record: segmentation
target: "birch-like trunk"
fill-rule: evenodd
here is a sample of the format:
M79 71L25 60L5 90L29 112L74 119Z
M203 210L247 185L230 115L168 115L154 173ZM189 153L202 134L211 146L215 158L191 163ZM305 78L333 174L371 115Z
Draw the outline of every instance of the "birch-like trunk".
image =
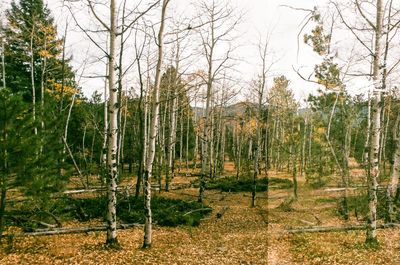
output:
M107 170L107 150L108 130L108 100L107 96L108 84L108 79L107 77L104 81L104 100L103 113L104 119L103 136L102 151L100 159L101 168L101 172L100 177L102 183L104 184L106 178ZM106 73L108 74L108 70L109 68L107 63L106 69Z
M220 156L219 175L223 175L224 171L225 159L225 153L226 135L225 137L226 131L226 127L224 122L222 122L221 135L221 141Z
M395 217L394 208L394 198L396 197L397 189L399 181L400 163L400 143L399 130L400 118L400 114L398 114L397 117L395 125L393 128L393 139L395 143L395 152L393 156L393 163L390 176L390 182L387 188L388 206L389 223L393 221Z
M180 173L182 169L183 159L183 132L184 124L183 120L184 114L183 116L184 110L185 109L181 108L180 115L180 136L179 153L179 171ZM175 127L175 136L176 134L177 127ZM173 145L173 150L175 150L175 145ZM175 121L175 125L177 126L177 123ZM172 169L173 170L174 170L173 166ZM174 142L176 142L175 140Z
M368 176L368 195L369 207L368 222L366 236L366 242L374 244L378 243L376 231L377 219L377 194L379 171L379 158L380 142L381 120L381 83L381 48L382 27L383 13L383 5L382 0L377 0L376 7L375 43L375 50L373 58L373 79L375 87L371 101L372 105L371 135L371 139L369 151L368 164L369 168L370 168Z
M1 43L2 59L1 57L2 63L2 80L3 90L6 86L6 80L5 63L5 50L4 41L2 37L1 39Z
M253 182L252 197L251 206L255 208L256 202L257 183L257 179L259 172L259 159L260 155L261 139L261 119L262 103L264 87L265 83L263 82L261 85L260 90L258 94L258 108L256 122L256 145L254 149L254 155Z
M127 116L128 100L128 96L126 96L125 99L125 104L124 109L122 122L123 122L122 128L122 132L121 137L119 142L120 150L119 155L121 163L124 163L124 145L126 132ZM123 173L123 164L121 170Z
M32 30L30 38L30 50L31 54L30 63L31 81L32 93L32 114L34 125L34 134L37 135L36 116L36 90L35 86L34 69L34 62L33 41L35 28L33 24L32 29Z
M306 142L307 138L306 136L307 132L308 120L306 116L304 119L303 137L302 138L301 156L301 170L300 175L301 177L305 177L305 173L306 157L305 159L306 153L305 151L306 147Z
M155 151L156 147L155 144L158 130L159 108L159 94L161 78L161 71L163 56L163 49L164 45L163 40L163 34L164 30L165 22L166 11L169 0L163 0L162 6L161 17L161 22L158 34L158 59L156 67L156 71L155 82L153 90L151 106L152 114L150 123L149 134L149 140L146 160L144 170L144 207L145 215L144 238L143 248L147 248L151 246L152 240L152 222L151 199L151 180L153 163L155 155Z
M236 174L236 178L238 181L240 176L241 162L242 149L243 135L243 127L241 123L240 127L241 126L240 130L238 134L238 146L237 151L238 149L237 156L237 163Z
M147 139L147 118L148 114L147 89L149 86L149 78L147 75L146 82L146 91L142 76L141 66L139 58L139 54L136 47L136 60L138 69L140 86L140 94L138 104L138 109L137 114L139 122L140 151L139 153L140 155L138 171L136 182L135 193L136 200L139 196L143 177L143 173L144 165L146 157ZM146 74L149 75L149 70ZM144 111L143 109L144 106Z
M187 173L189 170L189 137L190 119L190 106L188 103L187 108L187 115L186 132L186 148L185 152L186 156L186 167Z
M202 135L201 142L201 170L199 190L199 194L198 201L202 202L204 198L205 182L206 177L208 170L207 171L208 165L208 142L209 120L209 114L211 97L212 85L211 78L209 78L207 85L206 104L205 115L203 119L204 122ZM210 73L212 69L212 65L209 65L209 73Z
M110 35L108 60L108 76L109 98L108 110L109 120L108 140L107 161L108 170L107 185L107 235L106 244L113 246L114 245L118 245L117 234L116 195L117 188L118 166L117 162L118 140L118 94L117 88L115 82L115 49L117 28L116 13L116 0L110 0L110 29L109 31Z
M44 55L44 57L42 60L42 64L41 83L41 93L40 102L41 102L40 106L41 126L41 131L44 132L44 126L45 128L44 119L45 119L44 116L45 110L44 112L44 107L45 99L44 101L45 91L45 78L47 63L47 55ZM45 34L44 38L45 42L44 43L44 50L47 51L47 37ZM43 149L43 143L41 143L41 149ZM43 139L40 140L43 142Z
M177 98L175 88L175 84L172 89L172 99L170 111L169 137L168 142L168 167L166 171L166 179L165 190L169 192L169 185L170 181L173 176L174 172L174 147L176 140L176 120ZM174 79L175 81L176 79L176 75ZM182 145L182 142L179 144Z

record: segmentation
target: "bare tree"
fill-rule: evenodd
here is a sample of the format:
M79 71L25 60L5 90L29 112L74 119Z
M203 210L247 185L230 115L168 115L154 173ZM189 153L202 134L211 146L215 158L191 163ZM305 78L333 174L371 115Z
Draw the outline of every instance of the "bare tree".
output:
M144 191L145 189L144 198L145 221L144 234L144 239L143 248L150 248L152 241L152 222L151 199L151 179L156 147L156 139L158 131L159 109L159 94L161 78L161 70L163 59L164 35L163 37L165 24L167 6L170 0L163 0L162 5L160 26L157 39L158 51L158 59L156 67L156 71L154 87L152 92L151 105L151 118L149 126L149 135L147 153L144 169Z
M213 90L214 83L218 75L228 66L228 62L232 59L232 55L233 47L229 44L222 56L218 55L217 48L233 39L229 36L240 21L240 17L237 17L232 7L225 1L213 1L210 3L203 1L199 5L200 11L203 16L200 16L200 25L207 25L199 31L202 46L207 65L207 75L203 77L206 85L206 100L205 111L203 119L204 122L201 140L201 168L199 194L198 201L201 202L203 201L205 187L206 175L211 173L212 168L209 168L210 156L210 134L212 130L211 121L211 114Z

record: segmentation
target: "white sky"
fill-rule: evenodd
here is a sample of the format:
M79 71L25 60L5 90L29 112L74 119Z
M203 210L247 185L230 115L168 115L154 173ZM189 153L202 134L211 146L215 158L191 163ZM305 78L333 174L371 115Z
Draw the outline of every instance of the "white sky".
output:
M263 37L270 32L270 49L273 53L271 60L277 61L270 74L269 86L273 77L284 74L291 82L291 87L299 101L307 98L308 94L316 90L314 84L304 81L293 71L293 67L300 70L307 78L312 72L315 64L320 62L322 58L315 54L312 49L303 43L303 35L309 32L312 25L302 32L298 42L298 35L303 21L308 12L294 10L282 5L286 5L300 8L311 9L315 6L326 7L328 0L231 0L232 4L245 12L244 21L239 27L239 37L237 41L241 45L236 54L243 61L236 66L238 78L246 82L256 77L260 70L261 62L257 55L258 51L256 47L259 37ZM73 64L75 68L81 67L84 55L87 50L96 54L96 47L85 39L83 34L76 28L70 30L67 41L68 54L73 56ZM65 24L70 15L67 9L61 9L62 0L46 0L58 25L59 34L62 35ZM102 91L104 85L100 79L83 79L81 83L85 95L90 97L94 90ZM183 0L171 0L170 9L180 10L176 12L184 12L191 13L195 12L189 2L196 2L196 0L191 1ZM85 74L104 74L104 65L99 64L91 69ZM0 0L0 9L8 8L10 0ZM85 12L81 10L79 21L86 21Z

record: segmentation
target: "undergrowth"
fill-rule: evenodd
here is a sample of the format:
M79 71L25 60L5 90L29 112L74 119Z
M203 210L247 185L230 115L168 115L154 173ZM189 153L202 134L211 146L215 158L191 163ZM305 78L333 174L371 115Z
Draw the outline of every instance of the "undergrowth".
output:
M364 193L359 195L353 196L349 196L347 199L348 209L349 213L354 214L356 217L365 221L366 222L369 210L368 201L368 194ZM377 211L377 219L383 219L387 222L389 220L388 211L388 204L387 197L385 191L378 190L377 194L378 198ZM342 197L338 202L337 211L339 215L343 216L344 200ZM398 222L400 221L400 213L398 210L393 221ZM395 209L400 208L400 201L396 199L395 204Z
M215 189L220 190L226 192L251 192L253 189L253 178L247 177L236 179L236 177L225 177L211 180L206 183L206 189ZM261 178L257 180L256 187L258 192L266 191L268 186L275 189L287 189L292 188L293 184L291 180L278 178Z
M174 227L179 225L194 226L199 225L202 219L212 211L210 207L204 204L192 201L165 198L160 196L153 196L151 203L153 218L153 222L161 226L165 226ZM83 222L99 218L105 220L106 216L106 208L107 202L106 197L100 196L89 198L76 199L65 196L55 200L51 211L52 215L62 222L76 220ZM128 197L119 194L117 201L117 213L118 221L124 223L144 223L144 198L140 197L136 199L132 196ZM14 216L8 219L7 225L15 225L21 227L26 231L30 231L34 229L42 227L40 221L45 223L54 224L54 218L48 215L38 215L22 207L20 210L7 213L9 217Z

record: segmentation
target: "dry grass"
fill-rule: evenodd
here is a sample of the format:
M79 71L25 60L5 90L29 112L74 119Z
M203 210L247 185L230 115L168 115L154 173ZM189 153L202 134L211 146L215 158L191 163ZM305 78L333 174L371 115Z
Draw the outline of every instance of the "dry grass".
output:
M137 228L119 231L118 236L122 249L117 251L106 249L104 245L105 239L105 232L95 232L86 234L66 235L20 238L15 238L13 249L7 249L7 245L2 246L0 257L0 264L225 264L267 264L267 227L262 217L259 213L260 208L249 208L250 198L239 194L230 194L225 197L222 193L212 191L207 193L207 202L214 208L214 212L198 227L191 228L185 227L169 228L155 227L152 249L141 250L143 231ZM198 194L196 189L188 189L183 191L175 191L163 194L168 197L183 198L192 198ZM215 214L224 206L231 206L221 219L216 219ZM82 225L76 223L69 226Z
M323 233L290 235L285 232L287 228L312 225L339 225L358 222L352 212L348 222L343 221L336 213L337 200L342 194L338 192L326 192L323 188L315 190L308 187L304 179L299 178L299 199L291 204L292 211L286 212L278 207L285 199L292 195L292 190L270 190L268 201L263 197L258 200L258 207L250 208L250 194L240 193L223 193L215 190L206 192L206 203L213 207L213 213L202 222L200 226L192 228L184 227L169 228L155 227L152 248L141 250L143 231L137 228L119 231L118 236L122 249L117 251L104 248L105 232L97 232L85 234L22 238L15 239L13 248L9 250L6 244L1 247L0 264L275 264L279 265L292 264L400 264L400 229L378 230L380 245L379 249L369 249L363 244L365 236L364 231L336 233ZM198 189L175 190L168 193L163 192L162 196L196 201ZM183 176L176 176L172 182L183 183L194 179ZM270 177L291 178L288 174L279 172L270 172ZM224 206L230 207L220 220L214 216ZM71 223L70 226L82 226L82 223ZM362 173L355 168L355 173ZM234 165L228 164L228 168ZM259 196L265 197L265 193Z

